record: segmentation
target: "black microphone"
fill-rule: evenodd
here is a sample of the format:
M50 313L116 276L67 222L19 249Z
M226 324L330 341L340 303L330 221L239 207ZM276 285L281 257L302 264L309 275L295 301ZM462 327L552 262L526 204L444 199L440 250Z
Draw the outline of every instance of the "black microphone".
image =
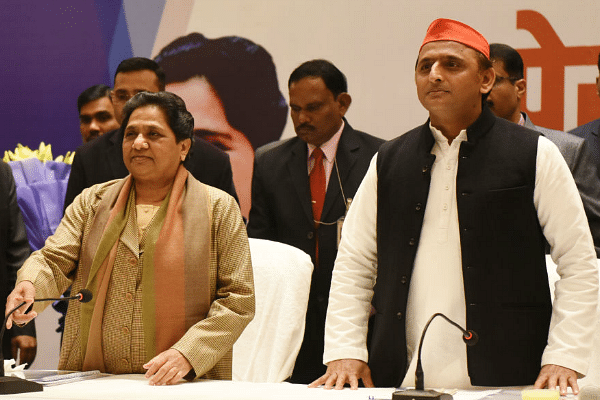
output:
M68 297L54 298L50 298L34 299L34 302L53 301L62 301L77 300L81 302L82 303L86 303L92 300L93 296L92 292L90 290L84 288L84 289L80 290L76 295Z
M460 330L462 333L463 340L467 346L473 346L478 342L479 338L476 332L471 330L466 330L456 323L441 313L436 313L429 319L424 328L419 342L418 355L415 376L415 390L397 391L393 393L392 400L429 400L433 399L444 400L451 400L453 399L452 395L431 390L424 390L424 375L421 360L421 354L423 342L426 332L433 319L439 316L443 317L448 322Z
M38 383L15 377L9 377L5 376L4 365L4 359L1 344L0 346L0 360L2 364L0 366L0 395L43 391L43 385ZM77 300L83 303L89 302L94 297L91 291L87 289L81 289L77 295L64 298L52 298L34 299L34 302L51 301L64 301ZM8 312L5 317L4 322L0 331L0 345L2 342L6 328L7 320L16 310L27 303L24 301Z

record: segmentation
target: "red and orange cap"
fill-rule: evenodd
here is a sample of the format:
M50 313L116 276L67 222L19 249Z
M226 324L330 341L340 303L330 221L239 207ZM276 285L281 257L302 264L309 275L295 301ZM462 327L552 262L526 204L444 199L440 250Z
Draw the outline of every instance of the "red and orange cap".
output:
M478 51L484 55L489 59L490 54L489 45L486 39L477 31L471 27L461 22L449 19L440 18L433 21L428 28L427 33L419 51L420 51L425 44L435 41L452 41L460 43L472 48Z

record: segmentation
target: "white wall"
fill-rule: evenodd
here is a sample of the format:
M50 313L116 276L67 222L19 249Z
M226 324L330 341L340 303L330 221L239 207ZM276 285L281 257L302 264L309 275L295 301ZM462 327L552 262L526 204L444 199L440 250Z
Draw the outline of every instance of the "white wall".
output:
M276 64L282 93L287 97L287 79L294 68L304 61L315 58L328 58L346 74L353 103L347 117L354 127L384 138L390 139L424 122L427 116L417 99L414 84L414 65L420 45L430 22L439 17L458 19L480 31L491 42L505 43L519 49L540 47L529 31L516 29L517 10L534 10L543 14L553 27L565 46L600 46L599 24L600 2L596 0L559 1L555 0L515 0L502 2L465 0L448 1L428 0L418 2L401 0L306 0L301 2L274 0L224 0L220 1L194 1L186 33L197 31L211 38L232 35L243 36L265 47L272 55ZM593 83L596 75L592 72L582 70L574 72L578 77L569 82L571 94L576 91L576 83ZM565 113L570 129L576 126L577 100L570 97ZM162 35L155 44L155 53L169 41ZM532 82L530 97L540 96L540 89ZM292 124L288 122L283 137L294 136ZM543 121L533 121L539 125L544 125Z

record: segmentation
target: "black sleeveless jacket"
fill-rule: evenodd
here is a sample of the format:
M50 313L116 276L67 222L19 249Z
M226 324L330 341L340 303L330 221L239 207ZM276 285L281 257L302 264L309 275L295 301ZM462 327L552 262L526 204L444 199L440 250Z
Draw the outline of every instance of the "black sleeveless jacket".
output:
M545 262L544 239L533 202L538 137L537 133L494 116L485 106L482 114L467 130L468 141L461 143L456 181L456 189L465 295L467 328L479 333L479 343L467 349L468 371L472 385L481 386L511 386L533 384L539 372L542 353L546 345L551 314L551 303ZM375 384L379 386L399 386L407 369L405 318L410 281L430 186L430 170L435 158L430 152L435 141L427 123L383 145L379 151L377 163L378 178L377 223L378 270L373 303L377 311L372 334L369 362Z

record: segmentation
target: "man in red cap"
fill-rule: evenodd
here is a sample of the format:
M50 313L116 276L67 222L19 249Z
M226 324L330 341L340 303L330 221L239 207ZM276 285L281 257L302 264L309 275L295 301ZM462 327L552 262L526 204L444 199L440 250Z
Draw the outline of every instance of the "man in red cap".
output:
M547 138L497 117L484 105L496 75L489 59L489 44L479 32L455 20L439 19L432 23L418 55L415 76L419 100L430 113L428 122L382 145L370 166L348 212L333 273L326 326L324 361L328 366L327 373L310 385L341 389L346 382L355 389L360 379L365 386L414 386L418 344L424 327L433 314L440 312L478 335L478 343L467 348L457 328L439 319L432 322L423 345L422 364L427 387L468 388L475 386L531 386L578 390L577 377L586 373L595 321L598 286L597 261L587 220L574 180L558 149ZM555 301L552 305L545 261L545 242L550 243L552 257L557 263L561 280L556 284ZM376 311L369 350L366 345L367 325L371 304Z

